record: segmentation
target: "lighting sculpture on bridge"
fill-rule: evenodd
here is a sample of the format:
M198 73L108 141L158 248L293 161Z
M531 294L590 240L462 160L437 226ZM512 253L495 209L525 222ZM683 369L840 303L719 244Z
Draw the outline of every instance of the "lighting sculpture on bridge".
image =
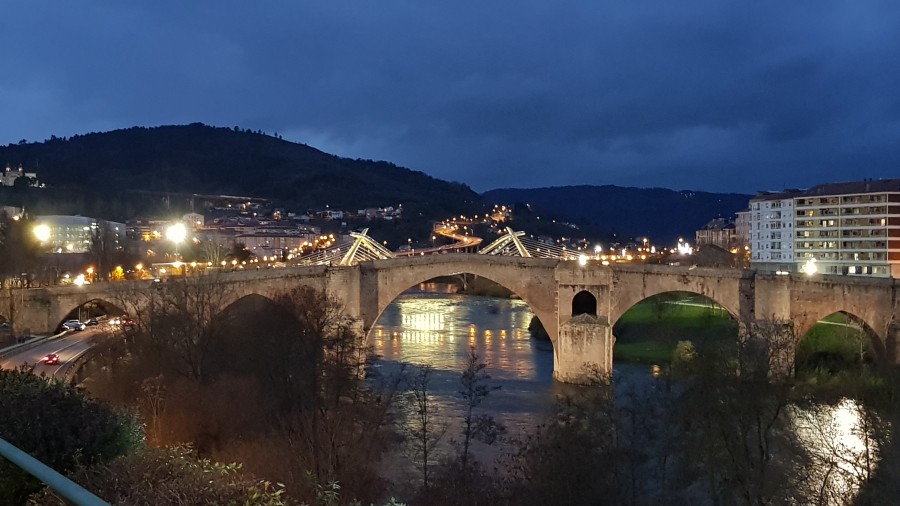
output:
M488 255L515 256L533 258L577 259L578 255L574 251L551 244L543 243L527 237L523 231L514 231L509 227L505 227L508 232L478 252L479 254Z

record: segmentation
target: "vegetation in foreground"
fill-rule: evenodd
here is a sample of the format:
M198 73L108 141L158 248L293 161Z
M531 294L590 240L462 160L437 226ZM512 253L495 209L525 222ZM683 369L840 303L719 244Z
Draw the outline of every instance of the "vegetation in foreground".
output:
M98 363L103 369L90 388L106 399L139 411L146 423L148 447L131 446L64 469L76 479L121 505L138 502L125 488L149 498L181 494L181 504L214 503L259 504L345 504L381 502L398 492L416 504L658 504L845 504L858 493L857 504L887 504L900 500L893 484L900 475L900 457L893 429L900 417L898 380L883 377L885 395L859 403L823 404L798 401L793 377L784 373L786 353L796 342L790 326L778 321L751 327L734 348L675 343L684 380L671 389L662 380L614 394L605 377L597 377L595 384L560 397L551 415L535 431L517 436L515 452L493 466L478 461L471 451L473 441L491 442L507 436L495 422L479 413L493 388L485 366L473 352L460 378L460 396L466 408L462 432L449 435L457 450L445 458L435 459L434 445L444 434L429 394L428 374L383 379L380 385L363 380L367 353L337 304L313 289L295 289L272 301L252 296L225 307L229 297L222 289L185 281L168 292L122 295L122 308L134 297L153 297L153 304L127 308L138 317L140 332L105 351ZM386 449L403 446L417 463L422 481L410 489L387 481L380 473ZM862 443L842 446L835 410L857 422L851 429ZM413 432L396 411L403 398L414 407ZM53 495L46 491L32 498L35 504L52 504ZM193 450L178 444L192 441ZM241 462L241 466L214 462Z
M77 465L102 464L128 452L140 445L143 437L139 421L130 413L113 410L105 404L91 398L82 391L60 381L32 374L32 369L0 370L0 437L56 470L64 473L73 470ZM0 504L22 504L28 496L44 485L5 459L0 458Z

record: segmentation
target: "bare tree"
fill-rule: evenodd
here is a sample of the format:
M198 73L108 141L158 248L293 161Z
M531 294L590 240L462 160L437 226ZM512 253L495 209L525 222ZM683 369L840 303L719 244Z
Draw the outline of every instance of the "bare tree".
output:
M498 385L491 385L487 384L491 377L485 370L487 366L480 358L473 347L470 347L465 368L461 376L461 388L459 392L464 402L464 409L462 435L463 439L460 445L460 453L459 457L462 468L466 469L469 463L470 448L473 441L479 440L491 445L506 429L489 415L476 415L476 410L490 393L502 388Z
M217 235L207 235L200 243L200 253L203 260L210 263L215 266L218 266L228 257L232 250L232 244Z
M407 399L413 410L414 418L409 431L411 435L411 448L414 459L418 461L422 478L422 485L425 492L429 487L429 480L430 468L434 459L435 448L446 433L446 425L439 423L439 412L430 389L430 383L435 370L429 363L418 367L415 372L407 376L409 391Z
M89 256L95 265L96 276L101 280L111 279L113 273L117 266L128 265L135 259L129 255L124 243L125 237L125 230L119 231L114 228L110 222L103 220L98 220L97 227L91 231L91 244L89 252Z
M714 504L780 504L790 500L799 488L807 469L802 449L794 434L788 412L791 401L791 377L783 374L785 357L790 356L794 345L792 325L778 319L749 324L740 339L736 357L717 347L702 350L695 365L696 376L678 404L673 425L682 432L681 460L684 471L703 481Z
M295 324L284 345L290 362L275 364L288 373L283 376L283 388L291 397L282 416L283 429L294 460L294 469L311 472L318 484L338 480L356 496L378 494L380 482L375 465L387 446L400 377L388 378L384 385L377 387L366 386L364 376L368 351L363 337L355 331L357 323L345 314L341 302L324 292L306 287L299 287L276 298L276 303L294 317Z
M232 301L233 287L221 279L219 275L214 274L210 276L171 278L166 283L153 285L149 297L149 340L159 352L170 357L172 370L194 380L201 381L205 380L205 365L209 361L216 342L216 334L223 322L218 314Z

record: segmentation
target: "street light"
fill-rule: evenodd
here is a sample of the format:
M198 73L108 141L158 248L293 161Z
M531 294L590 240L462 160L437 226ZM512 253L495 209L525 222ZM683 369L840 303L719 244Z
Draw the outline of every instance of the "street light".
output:
M49 226L45 224L39 224L35 226L33 231L36 238L42 243L46 242L50 239L51 231Z
M178 256L178 245L185 240L187 234L187 230L185 226L181 223L175 223L167 228L166 233L166 238L171 241L175 244L175 253L176 259Z
M818 270L816 263L816 258L810 258L804 263L802 270L807 276L813 276Z

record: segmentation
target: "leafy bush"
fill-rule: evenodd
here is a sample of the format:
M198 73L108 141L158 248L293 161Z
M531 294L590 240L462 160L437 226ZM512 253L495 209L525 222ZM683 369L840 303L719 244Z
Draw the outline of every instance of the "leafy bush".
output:
M57 380L36 376L28 369L0 370L0 437L21 449L57 471L64 473L73 469L77 463L88 464L108 461L127 452L138 444L143 438L142 426L133 415L114 411L109 407L88 397L83 391ZM5 459L0 459L0 504L20 504L31 493L40 488L41 483Z

